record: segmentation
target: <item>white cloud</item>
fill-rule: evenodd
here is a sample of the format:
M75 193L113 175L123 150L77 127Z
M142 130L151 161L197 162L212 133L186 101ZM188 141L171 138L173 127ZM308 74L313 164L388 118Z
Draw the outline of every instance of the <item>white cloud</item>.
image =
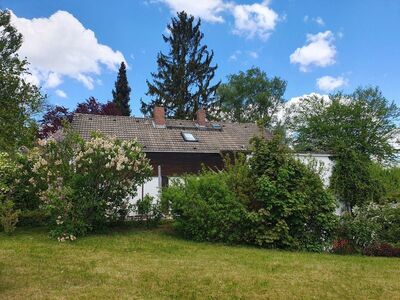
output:
M249 5L235 5L232 10L235 19L234 26L234 33L238 35L247 37L248 38L258 37L262 39L262 40L266 40L275 28L276 25L279 19L279 17L277 13L268 7L269 1L264 1L261 3L256 3Z
M49 74L47 80L45 84L45 87L49 88L53 88L56 87L62 83L62 81L59 74L57 73L52 73L54 72L50 73Z
M67 95L63 90L57 89L55 92L57 96L63 98L67 98Z
M190 14L200 18L206 22L215 23L223 23L225 20L222 14L231 14L234 19L234 24L233 33L242 36L249 38L259 37L263 40L266 40L275 28L276 25L279 20L279 15L269 7L269 0L265 0L259 3L247 4L238 4L232 1L216 0L154 0L150 3L165 3L170 9L172 14L183 10Z
M307 15L305 15L303 19L304 23L313 22L321 26L324 26L325 24L324 20L320 17L311 18Z
M348 84L348 80L341 76L334 78L336 77L328 76L324 76L317 79L317 84L318 88L322 91L329 92L341 87L345 86Z
M336 62L335 58L336 54L336 48L334 44L334 37L332 31L327 31L323 32L320 32L316 34L307 34L307 44L301 48L297 48L290 56L290 62L293 64L299 63L301 71L305 72L309 71L311 66L325 67L331 65L332 65Z
M257 59L259 56L258 52L254 51L249 51L248 53L250 57L253 57L251 58Z
M37 78L31 80L44 83L45 87L54 88L61 84L64 75L82 82L88 89L93 89L94 76L100 75L104 66L111 70L116 70L120 63L125 60L121 52L112 50L109 46L105 45L99 43L93 31L84 27L73 15L65 11L58 11L48 18L36 18L32 19L20 18L12 14L12 22L19 32L23 33L24 40L23 44L19 52L22 57L26 57L31 64L31 68L32 76Z
M320 17L318 17L313 20L319 25L324 26L325 24L324 20Z
M172 14L176 14L176 12L185 11L188 13L200 18L205 21L213 23L220 23L225 22L221 14L224 11L231 5L226 3L222 0L160 0L159 2L165 3L170 9Z
M242 52L240 50L236 50L234 53L229 56L229 60L232 61L237 61Z

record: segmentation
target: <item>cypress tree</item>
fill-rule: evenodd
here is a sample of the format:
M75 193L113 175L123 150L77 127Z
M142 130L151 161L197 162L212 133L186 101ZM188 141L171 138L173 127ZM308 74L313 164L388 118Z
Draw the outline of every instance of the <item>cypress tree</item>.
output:
M214 55L212 50L208 52L207 45L200 45L204 35L200 30L201 20L194 22L194 17L186 14L183 10L176 17L172 18L172 22L167 27L171 34L162 36L165 43L169 44L169 50L168 54L159 53L157 59L158 71L151 74L153 78L153 83L147 81L148 89L147 95L154 98L149 104L142 101L141 111L148 116L153 110L154 105L161 105L165 107L166 115L173 118L184 119L192 119L200 107L208 108L213 104L216 90L221 82L212 86L211 82L214 77L217 66L210 66Z
M124 62L122 62L120 67L119 70L117 80L115 83L115 88L112 92L113 97L113 101L119 110L121 111L122 115L129 116L131 112L130 106L129 104L131 88L129 86L126 74L126 67Z

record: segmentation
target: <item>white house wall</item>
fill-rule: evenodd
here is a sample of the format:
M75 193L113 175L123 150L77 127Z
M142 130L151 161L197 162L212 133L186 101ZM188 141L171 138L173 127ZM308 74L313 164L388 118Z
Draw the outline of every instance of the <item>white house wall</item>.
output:
M323 182L326 187L329 186L330 180L331 175L333 170L334 162L331 158L331 155L327 154L309 153L296 153L295 156L296 157L304 164L312 166L320 176Z

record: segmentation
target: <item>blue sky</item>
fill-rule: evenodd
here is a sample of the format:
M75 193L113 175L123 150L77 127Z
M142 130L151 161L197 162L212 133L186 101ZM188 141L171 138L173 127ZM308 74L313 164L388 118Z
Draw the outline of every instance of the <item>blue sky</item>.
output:
M400 0L363 0L343 1L314 0L228 1L220 0L187 1L181 0L127 0L111 1L87 0L83 1L71 0L0 0L0 8L13 10L13 22L26 37L21 55L27 56L32 63L33 81L42 85L50 103L74 107L76 103L93 96L104 102L110 99L119 62L124 58L129 66L128 79L132 88L131 105L134 115L139 115L139 98L149 99L145 94L147 90L146 79L150 79L150 73L156 70L156 57L158 52L167 50L161 36L175 10L183 9L203 19L202 30L205 34L204 43L216 53L214 62L219 65L215 78L225 81L227 75L256 66L266 71L269 76L279 76L288 81L285 99L315 92L323 94L336 90L350 92L359 86L378 85L386 97L400 104Z

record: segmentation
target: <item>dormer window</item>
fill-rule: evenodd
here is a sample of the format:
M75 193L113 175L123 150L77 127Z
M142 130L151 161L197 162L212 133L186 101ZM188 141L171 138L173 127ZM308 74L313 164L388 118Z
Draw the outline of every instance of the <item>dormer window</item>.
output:
M188 132L181 132L183 139L188 142L197 142L198 140L192 133Z

